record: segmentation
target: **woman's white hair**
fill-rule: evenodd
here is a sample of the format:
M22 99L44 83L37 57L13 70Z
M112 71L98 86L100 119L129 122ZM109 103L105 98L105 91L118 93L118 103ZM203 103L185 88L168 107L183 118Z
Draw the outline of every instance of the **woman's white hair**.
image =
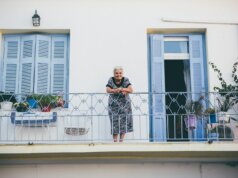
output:
M115 66L117 67L114 67L113 72L114 73L118 70L119 70L123 71L123 67L119 66Z

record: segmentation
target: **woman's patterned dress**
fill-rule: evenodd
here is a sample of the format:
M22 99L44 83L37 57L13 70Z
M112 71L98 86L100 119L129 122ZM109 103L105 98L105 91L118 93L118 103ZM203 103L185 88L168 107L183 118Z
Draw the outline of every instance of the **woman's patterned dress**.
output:
M130 132L134 131L133 130L133 122L131 104L131 100L128 94L126 95L121 94L123 93L119 93L117 94L110 94L109 97L108 105L108 109L111 125L111 133L114 134L120 134ZM106 86L106 87L110 87L111 89L120 88L127 88L127 87L132 84L130 83L128 78L124 77L122 79L120 85L116 84L115 79L114 77L111 77L108 82Z

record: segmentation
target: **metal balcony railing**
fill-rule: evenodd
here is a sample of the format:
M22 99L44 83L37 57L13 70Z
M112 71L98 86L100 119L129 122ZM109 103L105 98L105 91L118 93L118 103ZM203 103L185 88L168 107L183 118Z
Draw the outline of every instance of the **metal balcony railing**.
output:
M109 106L109 99L112 95L104 93L71 93L67 94L63 93L53 94L22 94L0 93L1 110L0 111L0 144L51 143L49 144L74 143L80 143L113 142L112 135L116 129L118 133L132 131L126 134L124 142L166 142L209 141L238 141L238 93L234 92L226 93L218 93L214 92L208 93L168 92L164 93L134 93L129 95L123 104L116 104L124 97L122 94L114 95L110 102L116 106L110 118L109 116L110 107ZM131 108L132 112L123 112L126 106ZM133 123L130 123L133 130L127 130L131 117ZM8 101L13 102L13 107Z

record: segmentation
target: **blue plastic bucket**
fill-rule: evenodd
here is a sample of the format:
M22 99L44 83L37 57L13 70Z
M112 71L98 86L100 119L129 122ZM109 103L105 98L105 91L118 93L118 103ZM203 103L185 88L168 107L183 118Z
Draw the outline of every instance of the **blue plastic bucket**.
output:
M28 99L27 102L29 103L29 107L32 108L36 108L37 106L37 101L34 99Z
M214 114L210 115L210 123L216 123L217 121L216 120L216 116L217 115Z

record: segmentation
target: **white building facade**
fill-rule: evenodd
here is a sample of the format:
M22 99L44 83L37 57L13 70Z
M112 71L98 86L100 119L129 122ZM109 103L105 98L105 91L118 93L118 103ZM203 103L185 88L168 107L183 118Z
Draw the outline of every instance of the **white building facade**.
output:
M109 177L129 177L133 176L144 177L169 177L173 176L182 177L237 177L238 147L237 142L217 142L210 145L205 142L191 143L192 133L187 133L188 142L170 143L178 131L168 131L169 124L165 121L170 117L165 105L169 106L168 98L173 95L168 92L186 93L186 97L197 101L201 93L213 92L213 86L220 86L217 75L208 63L213 61L221 71L227 83L233 83L231 73L233 64L238 61L238 1L234 0L225 1L203 0L183 0L179 1L171 0L130 0L126 1L94 0L87 1L81 0L47 0L0 0L0 91L19 94L26 93L53 93L62 92L64 99L70 101L67 106L58 112L57 127L50 128L46 127L43 135L41 128L27 127L15 129L12 136L9 112L1 111L1 160L0 171L3 177L72 177L84 176L89 177L101 176ZM135 111L134 122L135 132L128 135L126 144L111 143L110 126L106 111L107 99L104 94L107 82L115 66L123 66L125 76L129 78L136 94L132 95L133 105ZM77 109L86 116L82 122L95 127L93 133L91 128L88 132L89 136L72 138L63 134L68 131L64 126L68 124L69 129L75 121L78 125L77 116ZM35 139L39 136L43 140L51 135L51 142L28 145L21 144L17 145L18 151L12 144L19 139ZM41 19L39 27L32 26L32 17L36 9ZM147 93L165 93L151 96ZM96 116L88 122L87 117ZM3 132L4 128L9 128L9 132ZM28 133L35 133L31 138ZM67 120L69 112L72 117ZM168 133L174 135L169 139ZM91 144L90 139L97 141ZM70 140L79 142L65 142ZM107 141L105 145L100 142ZM174 113L173 107L170 114ZM63 140L60 144L57 140ZM29 165L24 168L23 164ZM93 107L94 111L89 110ZM237 132L233 130L236 136Z

